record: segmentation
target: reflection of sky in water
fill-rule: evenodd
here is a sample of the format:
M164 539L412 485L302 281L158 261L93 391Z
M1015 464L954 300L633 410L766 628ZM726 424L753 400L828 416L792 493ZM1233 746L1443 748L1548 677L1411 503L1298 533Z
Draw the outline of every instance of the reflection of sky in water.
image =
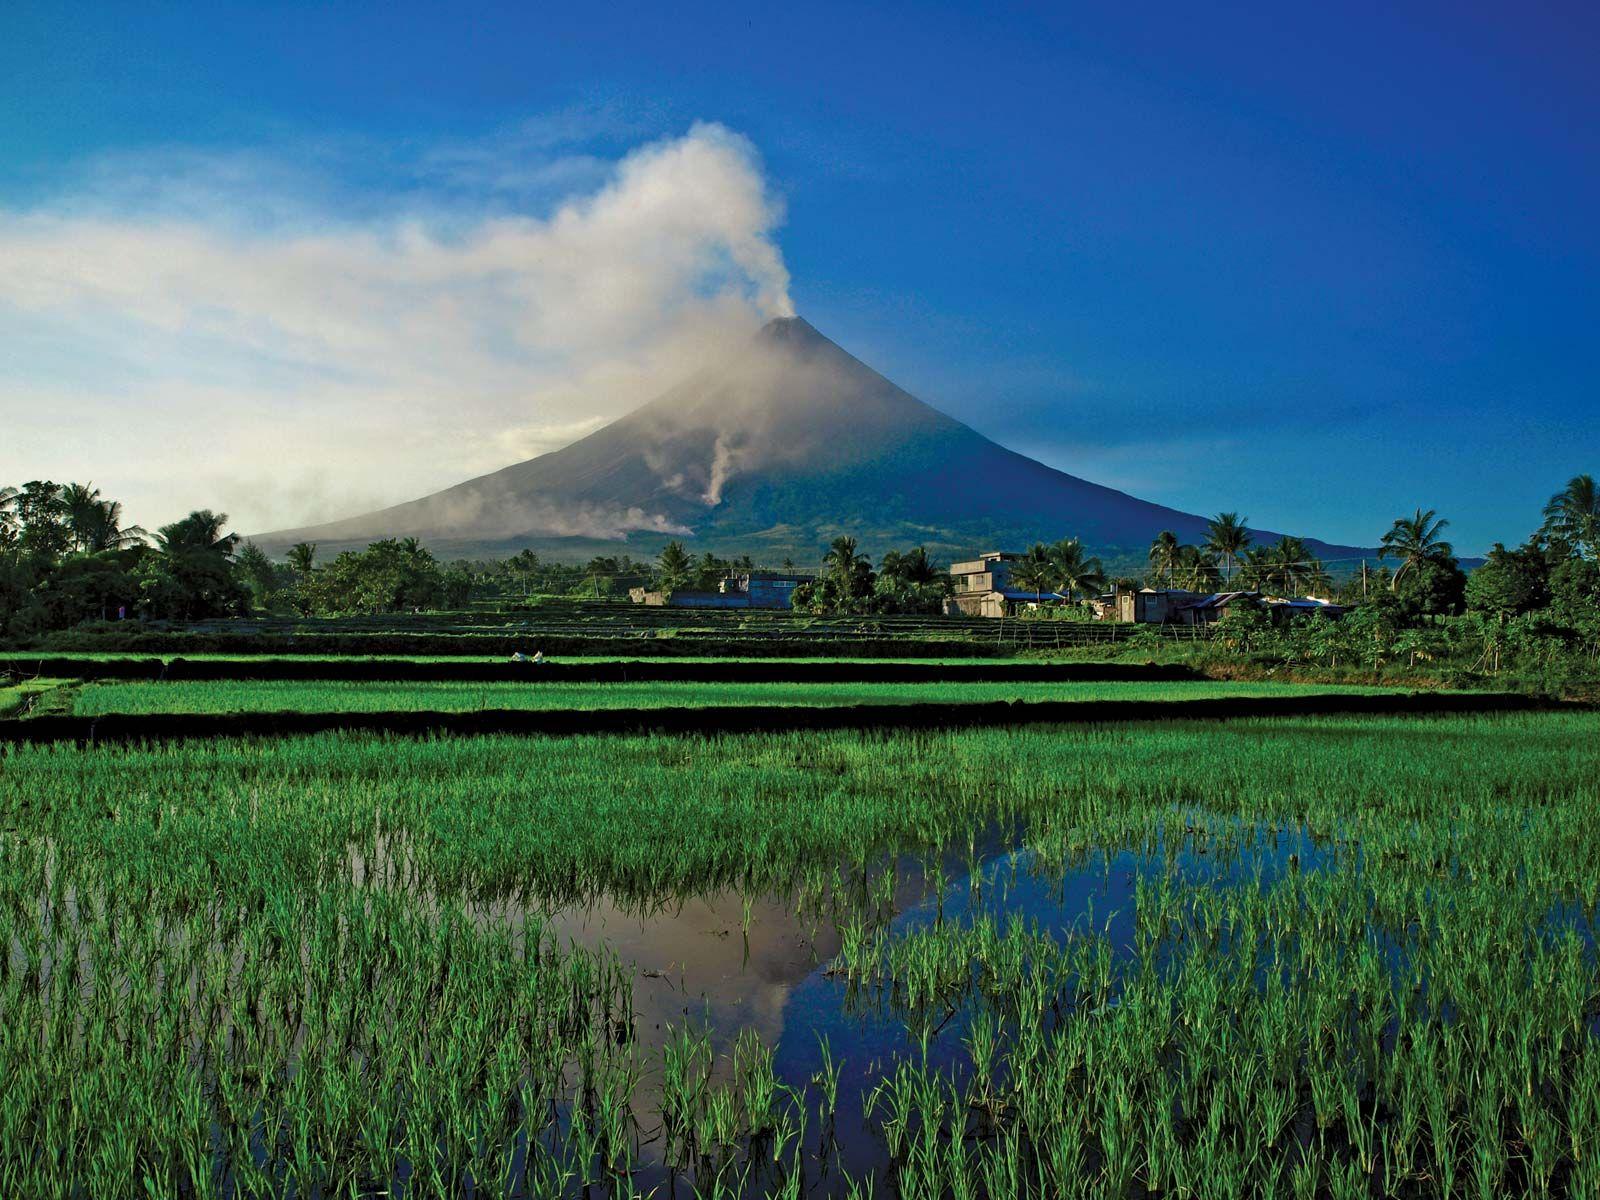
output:
M663 1045L670 1030L689 1024L710 1035L720 1077L726 1077L730 1049L741 1030L752 1029L773 1049L779 1081L802 1090L822 1070L822 1037L841 1066L834 1131L836 1142L817 1178L820 1129L814 1128L819 1089L810 1089L808 1194L832 1194L840 1164L854 1176L886 1166L884 1147L863 1118L864 1098L900 1058L920 1058L917 1036L874 988L851 995L845 979L825 972L840 946L840 934L831 918L798 916L791 896L746 902L734 891L681 901L643 915L603 900L556 912L549 922L558 936L595 949L603 945L633 965L637 1031L646 1071L637 1115L647 1125L654 1120L654 1092ZM1176 888L1269 888L1291 871L1315 872L1334 863L1334 845L1312 839L1305 829L1191 828L1181 846L1053 859L1044 848L1009 849L994 840L975 873L951 857L934 866L908 860L897 864L888 931L898 937L945 922L967 925L983 914L1003 927L1015 916L1061 941L1073 932L1103 934L1119 957L1133 954L1137 887L1169 881ZM963 1084L968 1010L952 1012L927 1043L930 1062ZM1552 912L1552 928L1577 928L1592 947L1592 927L1566 904ZM1361 848L1345 845L1343 862L1359 869ZM647 1168L635 1182L665 1184Z
M1026 848L1003 853L985 862L978 872L953 879L940 897L929 896L900 912L891 923L891 934L900 935L931 927L940 919L968 925L981 913L1002 924L1014 915L1032 921L1059 941L1072 931L1105 934L1120 955L1133 952L1136 884L1141 877L1153 883L1171 871L1175 884L1254 887L1258 868L1265 887L1283 874L1293 854L1302 870L1316 869L1332 854L1300 833L1286 835L1263 832L1234 852L1197 851L1191 842L1171 857L1125 851L1110 856L1096 855L1073 867L1046 863L1036 851ZM822 1070L821 1038L826 1036L833 1059L842 1061L837 1122L840 1161L853 1175L886 1164L882 1145L865 1130L864 1097L898 1058L921 1054L904 1020L867 997L864 1003L849 1004L847 982L818 969L792 989L776 1050L779 1077L797 1086ZM929 1042L929 1061L964 1082L965 1013L956 1013Z

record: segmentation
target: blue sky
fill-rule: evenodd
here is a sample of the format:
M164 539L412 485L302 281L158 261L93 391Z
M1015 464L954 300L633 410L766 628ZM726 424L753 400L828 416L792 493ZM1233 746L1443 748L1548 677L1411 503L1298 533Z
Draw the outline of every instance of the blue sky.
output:
M0 473L83 475L166 518L211 486L244 522L340 514L315 510L402 499L613 417L736 312L726 288L752 299L772 279L761 246L782 255L794 307L826 333L928 401L1050 464L1193 512L1239 509L1260 525L1370 546L1398 513L1436 506L1465 552L1525 536L1545 499L1575 472L1600 470L1600 368L1596 364L1600 188L1600 11L1591 6L1327 6L1290 15L1280 6L570 6L288 6L23 5L8 8L0 74L0 247L33 263L0 302L0 405L14 420ZM678 270L671 328L614 324L632 373L546 335L471 369L457 395L349 386L356 368L330 354L305 356L281 333L302 293L286 285L258 296L247 336L206 316L233 301L203 274L249 261L255 278L293 262L311 230L324 248L369 234L378 254L407 220L425 224L438 251L519 215L541 220L607 184L631 153L689 138L701 122L734 199L701 248L736 265ZM125 236L159 227L195 258L152 317L137 281L162 272L156 260L109 287L98 269L62 300L54 274L72 245L127 263ZM181 484L166 449L192 464L209 441L241 449ZM500 423L459 453L435 451L458 421ZM253 470L243 451L264 446L304 468L301 476ZM402 414L413 439L388 435L363 404ZM466 352L466 335L439 341L433 362ZM532 395L518 398L511 363L528 368ZM107 427L150 421L147 442ZM373 344L373 330L352 329L349 353ZM603 319L570 335L592 344ZM555 286L542 266L526 287ZM388 277L371 259L349 270Z

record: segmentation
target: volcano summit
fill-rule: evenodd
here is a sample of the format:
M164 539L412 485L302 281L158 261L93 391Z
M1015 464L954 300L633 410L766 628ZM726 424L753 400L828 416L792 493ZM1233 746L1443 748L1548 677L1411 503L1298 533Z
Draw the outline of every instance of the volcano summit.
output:
M1069 475L999 445L906 392L836 345L799 316L771 321L735 353L576 443L408 503L324 525L268 533L252 539L273 554L303 539L333 552L385 537L415 536L446 558L500 555L525 547L562 559L623 550L651 555L673 536L723 554L750 553L758 562L813 561L835 536L854 535L867 553L920 544L941 557L1074 535L1109 561L1143 560L1149 541L1164 528L1193 543L1204 538L1206 520ZM1306 539L1312 553L1337 557L1358 552ZM1257 543L1275 541L1278 533L1253 531Z

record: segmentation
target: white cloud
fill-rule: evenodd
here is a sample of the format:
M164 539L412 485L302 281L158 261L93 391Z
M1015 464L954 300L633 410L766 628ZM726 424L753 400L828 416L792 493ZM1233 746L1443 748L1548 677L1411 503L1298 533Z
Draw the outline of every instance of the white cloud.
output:
M298 164L285 154L174 152L101 161L47 202L0 212L0 480L90 478L149 526L200 505L227 506L239 528L256 529L342 515L421 494L580 437L695 369L720 344L789 309L787 272L771 235L783 216L749 142L719 125L702 125L609 162L528 135L422 153L430 186L387 202L339 177L339 154L324 147ZM560 181L576 189L535 215L505 210L506 180Z

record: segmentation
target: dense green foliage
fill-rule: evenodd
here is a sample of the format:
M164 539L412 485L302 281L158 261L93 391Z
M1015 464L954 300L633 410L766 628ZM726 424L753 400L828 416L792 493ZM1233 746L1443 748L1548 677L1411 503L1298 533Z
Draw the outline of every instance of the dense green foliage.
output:
M419 611L425 608L459 608L470 598L471 581L441 570L433 555L413 538L400 541L391 539L373 543L363 551L342 553L326 566L312 572L296 585L291 602L298 611L321 614Z
M791 599L794 610L822 615L870 614L937 614L951 590L950 576L932 563L924 546L906 552L892 551L885 553L876 572L872 570L870 559L860 552L855 538L843 536L835 539L825 557L820 575L814 581L797 586Z
M841 1173L835 1112L861 1112L882 1153L873 1195L1122 1196L1152 1189L1201 1195L1590 1194L1600 1113L1593 912L1600 901L1600 716L1580 713L1427 720L1343 719L924 735L398 741L339 736L120 750L13 749L0 762L0 1005L0 1190L10 1195L366 1194L410 1178L422 1194L553 1194L649 1187L664 1159L709 1194L792 1194L800 1171ZM771 1050L746 1033L722 1053L693 1024L660 1033L638 1028L634 973L601 945L562 945L546 915L601 894L642 910L731 888L747 897L778 896L838 929L842 951L824 991L838 1003L899 1022L901 1036L874 1048L868 1083L830 1067L782 1076ZM889 927L895 874L916 857L930 883L975 871L950 897L1004 890L1007 878L981 872L992 830L1044 882L1141 864L1130 941L1064 908L1066 927L951 917ZM812 1009L790 1009L801 1039Z
M1400 668L1446 677L1511 677L1546 691L1591 693L1600 688L1600 572L1594 528L1595 487L1589 476L1578 476L1549 502L1542 527L1515 551L1497 543L1483 564L1467 576L1441 534L1448 524L1430 509L1397 520L1382 539L1382 556L1395 562L1350 578L1335 596L1349 610L1336 622L1314 614L1274 620L1245 604L1231 606L1204 647L1190 647L1186 655L1230 673L1245 665L1395 673ZM1214 547L1229 546L1242 563L1238 585L1292 594L1293 572L1261 573L1252 569L1252 553L1235 514L1222 514L1211 522ZM1168 533L1151 544L1151 581L1189 587L1192 580L1179 573L1183 547ZM1285 568L1299 551L1280 545L1262 553L1258 567L1279 560ZM1121 652L1139 654L1162 645L1154 633L1129 642ZM1303 564L1324 591L1329 591L1323 566L1313 560Z
M249 604L232 560L236 538L223 532L226 516L202 510L157 531L151 547L144 529L122 525L121 506L87 485L33 481L20 488L0 488L0 637L23 638L90 620L132 616L179 620L242 614Z

